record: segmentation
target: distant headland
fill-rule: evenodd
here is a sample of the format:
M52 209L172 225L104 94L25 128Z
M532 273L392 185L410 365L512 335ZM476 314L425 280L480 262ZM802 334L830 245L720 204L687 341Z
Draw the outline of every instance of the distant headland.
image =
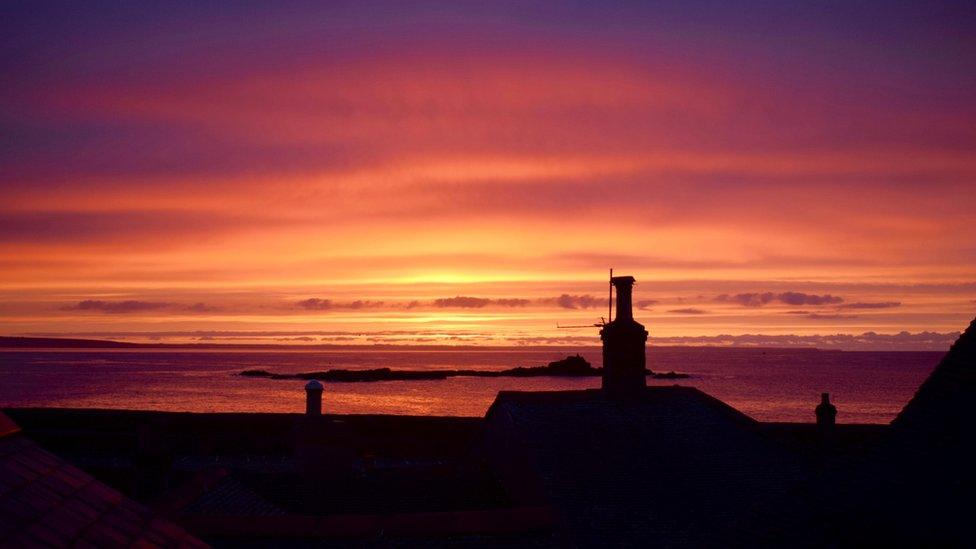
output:
M441 380L454 377L594 377L602 375L603 368L594 367L584 358L577 354L550 363L544 366L530 367L518 367L495 371L465 369L449 370L394 370L387 368L360 370L335 369L323 371L282 374L259 369L241 371L240 376L273 379L292 379L329 381L334 382L364 382L418 380ZM678 379L691 378L689 374L673 372L657 373L646 370L646 374L659 379Z
M0 336L0 348L17 349L41 349L46 348L50 349L61 348L69 349L128 348L136 348L145 347L144 344L106 340L67 338L21 337Z

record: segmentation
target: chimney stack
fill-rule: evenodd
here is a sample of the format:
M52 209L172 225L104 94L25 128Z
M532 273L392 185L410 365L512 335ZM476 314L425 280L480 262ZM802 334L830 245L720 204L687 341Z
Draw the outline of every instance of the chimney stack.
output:
M320 416L322 412L322 395L324 387L318 380L311 380L305 385L306 397L306 416Z
M826 392L821 395L822 399L820 404L815 408L815 412L818 428L826 431L832 429L834 426L836 421L837 409L829 400L829 393Z
M602 388L611 397L622 397L639 395L646 386L646 361L645 352L648 333L643 326L634 320L632 304L632 288L636 280L630 276L611 277L611 281L617 293L617 315L615 319L607 323L600 332L603 343L603 367Z
M634 321L632 306L632 290L635 279L630 276L624 276L622 277L613 277L611 281L616 291L616 300L617 320L623 322L630 322Z

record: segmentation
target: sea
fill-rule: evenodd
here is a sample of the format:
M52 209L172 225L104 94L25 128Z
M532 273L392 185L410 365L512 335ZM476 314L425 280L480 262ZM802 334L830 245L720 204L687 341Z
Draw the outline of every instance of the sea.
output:
M128 409L193 412L304 412L304 382L239 376L242 370L263 369L279 374L339 369L383 368L419 370L458 369L500 370L520 366L538 366L579 353L597 367L602 364L599 347L575 348L562 347L458 349L411 348L259 349L49 349L0 351L0 407L46 407ZM648 367L657 372L679 371L692 377L678 380L648 380L649 385L686 385L696 387L760 421L811 422L822 392L827 392L838 409L838 423L887 423L893 419L944 355L939 352L860 352L806 349L650 347L647 352ZM500 390L534 391L575 390L599 387L600 378L505 378L457 377L434 381L326 382L323 403L325 413L460 416L482 416Z

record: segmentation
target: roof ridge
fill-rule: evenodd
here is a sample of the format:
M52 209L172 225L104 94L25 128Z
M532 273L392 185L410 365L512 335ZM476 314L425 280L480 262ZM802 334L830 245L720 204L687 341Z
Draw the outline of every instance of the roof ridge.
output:
M2 411L0 411L0 438L19 433L21 430L18 424L11 419Z
M962 392L976 392L976 318L974 318L964 332L960 335L923 383L891 424L896 431L910 429L914 423L922 422L935 409L947 405L946 398L957 396ZM954 418L938 417L943 421L950 421Z

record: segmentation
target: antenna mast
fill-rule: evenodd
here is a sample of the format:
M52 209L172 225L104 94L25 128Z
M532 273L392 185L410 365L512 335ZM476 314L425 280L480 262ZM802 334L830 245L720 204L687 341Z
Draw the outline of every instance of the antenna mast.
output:
M613 303L613 269L610 267L609 297L608 302L608 316L605 320L602 316L599 324L575 325L561 325L557 323L556 327L562 329L571 328L588 328L593 326L598 327L605 327L612 321Z

